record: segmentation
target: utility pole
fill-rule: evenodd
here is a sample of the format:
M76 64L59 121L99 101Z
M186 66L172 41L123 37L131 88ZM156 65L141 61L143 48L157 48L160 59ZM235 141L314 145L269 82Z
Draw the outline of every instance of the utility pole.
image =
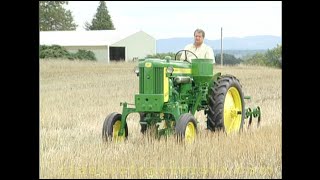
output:
M222 26L221 28L221 66L223 66L223 46L222 33Z

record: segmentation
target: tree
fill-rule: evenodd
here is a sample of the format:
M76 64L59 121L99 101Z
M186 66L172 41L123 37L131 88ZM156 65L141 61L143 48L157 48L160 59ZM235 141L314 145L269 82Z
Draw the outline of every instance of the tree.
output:
M73 17L70 10L66 10L63 6L64 4L68 4L68 2L66 1L40 1L39 8L39 21L40 31L49 31L70 30L75 30L77 26L74 22Z
M100 4L97 9L97 12L94 17L91 24L87 22L85 24L85 29L88 30L113 30L115 29L112 21L108 11L107 8L106 4L104 1L100 1Z
M243 61L241 60L243 59L237 58L233 55L232 54L228 54L224 53L223 56L223 64L228 65L234 65L239 64ZM221 64L221 54L216 54L215 57L215 63L217 64Z
M245 64L260 65L265 66L266 64L266 60L267 62L266 58L265 53L257 53L248 58L245 62Z
M263 53L257 53L247 58L246 57L245 64L263 65L266 66L277 67L281 68L282 66L282 45L276 45L278 46L270 50L268 48L267 52Z
M277 44L277 47L276 47L272 49L267 51L266 54L266 60L267 60L266 64L269 66L281 67L282 66L281 62L282 50L282 45Z

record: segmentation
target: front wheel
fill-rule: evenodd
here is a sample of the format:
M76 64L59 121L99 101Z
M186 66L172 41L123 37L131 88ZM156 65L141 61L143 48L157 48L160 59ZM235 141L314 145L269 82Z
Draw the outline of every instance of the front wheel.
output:
M181 115L175 127L175 131L179 141L184 140L184 141L189 143L194 141L197 133L197 124L195 118L192 114L188 113L186 113Z
M121 136L118 135L121 125L121 114L115 112L106 117L106 118L103 125L102 136L103 140L106 141L110 140L119 141L124 141L128 136L128 128L126 123L125 128L125 133Z

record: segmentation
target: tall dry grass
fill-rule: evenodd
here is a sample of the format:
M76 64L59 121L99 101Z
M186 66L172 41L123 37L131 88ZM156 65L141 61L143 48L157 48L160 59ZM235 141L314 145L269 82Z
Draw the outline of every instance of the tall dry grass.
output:
M108 64L96 62L86 62L59 60L40 60L40 178L282 178L281 146L282 142L281 80L281 70L272 68L249 66L223 67L216 66L214 71L235 75L241 82L245 95L249 95L253 98L245 102L247 107L258 105L262 108L262 123L260 128L244 129L243 133L227 136L222 133L212 133L205 130L205 117L202 112L197 112L196 117L200 122L198 126L199 132L195 143L186 145L178 144L172 136L167 139L162 138L159 141L149 136L144 136L140 133L139 118L138 114L132 114L128 115L129 140L123 143L102 142L101 135L103 121L108 114L114 112L121 112L120 101L134 102L134 94L138 93L138 77L133 73L134 63L118 63Z

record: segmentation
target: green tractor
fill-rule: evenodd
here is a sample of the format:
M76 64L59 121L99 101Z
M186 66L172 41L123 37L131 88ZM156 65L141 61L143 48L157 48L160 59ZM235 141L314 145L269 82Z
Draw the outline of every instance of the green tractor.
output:
M104 141L113 140L117 141L127 139L128 135L128 128L126 120L127 116L131 113L140 113L140 118L141 132L145 133L148 128L156 127L157 135L166 135L173 134L181 140L191 142L195 139L197 132L197 127L198 121L194 116L197 111L204 110L205 115L207 115L206 125L208 130L215 131L223 130L227 134L240 131L244 124L244 119L249 118L249 126L252 121L252 117L258 117L258 126L261 118L260 108L246 109L244 99L250 99L249 95L245 97L238 79L231 75L221 75L221 73L213 73L213 63L212 59L200 59L190 51L186 50L181 50L176 53L174 60L169 56L164 59L147 58L139 60L135 72L139 78L139 94L135 94L135 104L130 104L126 102L120 103L123 107L122 114L114 112L108 115L105 120L103 125L102 136ZM183 51L191 53L196 57L189 62L186 58L184 61L177 61L177 54Z

